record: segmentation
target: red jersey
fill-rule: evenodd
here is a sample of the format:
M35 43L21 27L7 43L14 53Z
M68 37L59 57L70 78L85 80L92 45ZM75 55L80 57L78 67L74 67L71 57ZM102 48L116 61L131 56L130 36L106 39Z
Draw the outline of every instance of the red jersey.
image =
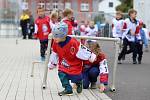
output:
M58 42L57 44L54 40L53 42L53 46L52 47L54 52L58 54L59 58L58 63L58 70L66 73L69 74L73 75L77 75L81 74L82 70L82 60L80 60L80 59L76 57L76 55L78 51L80 44L76 39L72 38L67 38L70 39L66 41L69 41L63 46L61 46Z
M48 36L51 32L50 22L50 18L47 16L43 17L45 18L37 18L35 21L35 36L41 40L47 40L48 38Z
M63 22L65 22L68 26L68 35L72 35L73 25L72 27L72 22L70 20L66 19L64 19Z

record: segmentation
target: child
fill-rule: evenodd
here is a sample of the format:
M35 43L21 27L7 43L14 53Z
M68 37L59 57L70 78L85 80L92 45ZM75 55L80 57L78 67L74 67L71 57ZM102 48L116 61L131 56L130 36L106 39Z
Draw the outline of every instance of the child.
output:
M119 38L120 39L119 48L119 53L121 51L122 45L122 40L123 28L124 20L123 19L123 15L121 11L117 11L116 16L113 20L112 25L112 37L115 38ZM123 55L122 60L125 60L125 56L124 57Z
M123 15L121 11L117 11L116 16L117 17L113 19L112 30L112 34L114 38L120 38L121 39L122 38L123 28L123 24L124 20L123 19Z
M58 22L58 13L57 12L52 12L51 15L50 19L51 18L50 22L51 28L55 27L55 24L59 23Z
M72 35L73 27L72 23L73 11L72 9L66 8L63 12L63 17L65 17L61 20L64 22L68 25L68 35Z
M75 35L79 35L78 24L76 19L74 18L76 17L72 17L71 20L73 28L72 29L72 33Z
M48 35L49 35L51 31L50 22L50 18L47 16L45 16L44 9L45 8L39 8L37 9L38 17L35 21L35 28L34 37L39 39L40 41L40 46L41 60L44 61L45 59L45 51L47 50L48 40Z
M139 33L138 32L137 28L138 26L139 25L137 20L136 19L137 11L133 9L130 9L128 13L129 17L130 18L125 19L123 27L124 31L123 36L122 34L123 43L123 47L121 52L118 57L118 64L121 64L121 60L123 56L124 57L125 55L133 52L132 59L133 57L133 64L136 64L137 63L135 59L134 60L135 56L135 51L136 53L135 48L135 34ZM130 49L128 51L127 49L128 45Z
M145 52L148 52L149 50L148 46L149 42L149 40L148 29L146 28L146 24L143 23L143 27L142 30L144 31L146 38L144 41Z
M146 44L147 46L147 39L145 33L145 31L143 29L143 21L140 20L139 23L139 34L138 32L135 36L136 39L135 44L135 55L133 59L136 61L138 61L139 64L141 64L143 53L143 44ZM138 59L137 57L138 54Z
M86 36L86 29L85 22L83 20L79 28L80 32L80 36ZM81 43L84 44L85 44L86 39L85 41L85 39L81 39Z
M88 88L89 88L90 83L91 85L91 89L95 89L96 88L96 84L97 78L100 74L100 92L102 92L107 88L104 86L108 84L108 69L107 60L104 53L102 53L102 52L99 45L96 41L90 40L92 41L87 41L87 44L91 51L96 54L97 58L96 61L95 61L92 63L88 62L90 61L85 61L84 63L83 78L83 88L87 89Z
M86 29L85 32L86 30L86 36L92 36L96 37L98 34L98 29L94 22L95 21L90 21L89 25Z
M53 40L52 50L53 50L51 55L50 56L50 60L48 65L49 69L52 69L58 65L58 75L62 85L65 89L64 91L58 93L59 96L66 95L72 95L73 91L72 92L72 87L70 84L69 80L71 80L71 82L76 84L77 86L77 93L81 93L82 91L82 70L83 66L82 65L83 61L81 60L89 60L90 62L94 62L96 55L94 54L88 49L84 46L80 44L77 40L68 36L67 35L68 31L68 27L66 23L62 22L61 22L55 26L52 30L53 36L54 42Z

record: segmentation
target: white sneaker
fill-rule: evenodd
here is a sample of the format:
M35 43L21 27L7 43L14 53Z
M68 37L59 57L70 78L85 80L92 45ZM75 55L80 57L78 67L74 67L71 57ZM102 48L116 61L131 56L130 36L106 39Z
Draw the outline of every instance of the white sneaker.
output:
M122 61L120 60L118 60L118 64L122 64Z

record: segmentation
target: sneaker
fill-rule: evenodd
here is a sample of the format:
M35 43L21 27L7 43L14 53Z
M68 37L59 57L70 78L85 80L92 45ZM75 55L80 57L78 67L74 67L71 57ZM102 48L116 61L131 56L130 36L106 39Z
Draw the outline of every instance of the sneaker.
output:
M61 92L58 92L58 95L61 96L65 95L70 96L74 95L73 94L73 91L67 91L65 90Z
M26 39L26 37L23 37L23 39Z
M92 82L91 85L91 89L96 89L96 82Z
M45 57L41 57L41 61L45 61Z
M141 64L141 61L138 61L138 64Z
M76 89L77 93L81 93L83 88L83 86L82 81L78 83L76 83L77 88Z
M121 60L118 60L118 64L122 64Z
M133 61L133 64L137 64L137 61Z
M149 52L149 50L147 46L145 49L145 52Z

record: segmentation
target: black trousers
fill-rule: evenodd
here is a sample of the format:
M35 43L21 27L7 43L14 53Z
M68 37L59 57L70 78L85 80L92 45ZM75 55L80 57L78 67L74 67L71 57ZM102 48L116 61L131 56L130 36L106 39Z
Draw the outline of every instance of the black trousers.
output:
M97 82L97 78L99 75L100 71L98 65L97 67L93 66L90 68L84 69L83 74L83 88L85 89L89 88L90 83L95 82Z
M28 38L31 39L32 39L32 36L34 32L34 27L35 26L31 25L29 27L30 29L30 33L29 31Z
M45 53L47 49L48 44L48 40L43 40L41 41L40 39L40 51L41 57L45 57Z
M133 61L137 61L135 60L141 61L142 60L143 50L143 45L142 41L139 41L135 43L135 46L133 56ZM137 57L138 55L138 59Z
M23 39L26 39L27 31L27 27L22 27L22 31Z
M133 42L128 41L128 39L124 38L123 41L123 47L121 52L118 57L118 60L121 60L123 56L126 56L124 55L129 54L133 52L133 55L136 55L134 54L135 52L135 43ZM128 47L129 45L129 49L128 51Z

